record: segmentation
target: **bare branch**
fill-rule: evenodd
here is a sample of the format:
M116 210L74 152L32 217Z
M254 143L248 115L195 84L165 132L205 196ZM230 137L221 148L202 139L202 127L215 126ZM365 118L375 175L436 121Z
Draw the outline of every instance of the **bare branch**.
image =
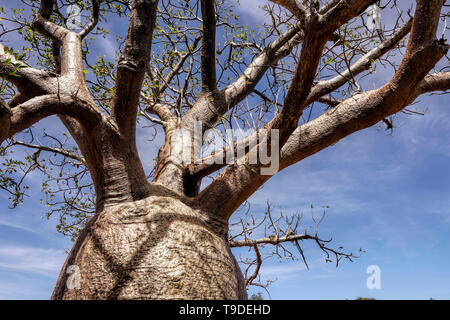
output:
M341 101L337 99L333 99L335 98L329 97L324 96L317 99L318 102L326 104L331 108L333 108L340 104L343 101Z
M327 11L323 10L325 7L318 11L319 16L318 23L321 29L328 30L334 30L348 21L364 12L369 6L377 2L377 0L341 0L333 6L329 6Z
M58 148L50 147L28 143L21 141L19 141L14 138L12 138L13 145L18 145L28 147L28 148L40 150L62 155L62 156L73 159L78 161L82 164L86 165L86 164L85 160L81 157L78 156L63 149Z
M70 116L80 121L86 129L93 129L101 121L105 121L102 114L97 109L97 108L88 102L68 96L62 96L55 94L48 94L50 95L39 96L29 100L24 103L19 105L12 109L12 113L10 129L7 137L9 137L29 127L40 120L48 116L56 114Z
M10 126L10 121L12 114L11 108L9 107L7 103L0 99L0 144L7 137L9 132Z
M246 280L246 286L251 285L253 282L257 277L259 273L262 263L261 255L259 251L258 246L256 243L253 247L254 250L256 255L256 262L257 264L253 274L247 279Z
M305 240L312 240L324 252L326 262L332 262L331 255L334 255L337 267L340 260L344 258L350 261L355 258L359 258L360 255L353 255L352 253L344 252L342 246L336 249L329 246L333 239L326 240L319 237L319 226L325 218L325 210L321 215L320 219L316 219L311 205L312 220L314 223L315 231L313 235L308 234L306 231L314 226L301 226L303 218L303 214L299 213L284 215L281 210L279 216L273 216L270 203L267 201L267 209L264 214L254 215L247 212L244 219L241 216L238 222L230 224L233 235L229 235L229 243L232 248L241 247L247 247L255 252L255 259L241 259L241 263L247 266L244 273L247 280L247 285L256 285L265 288L273 281L268 280L265 285L255 280L260 278L259 273L263 261L275 257L279 259L294 260L298 260L296 253L292 251L291 247L296 248L307 269L309 270L308 262L301 244ZM253 239L253 235L263 233L260 238ZM304 228L304 233L298 233L300 227ZM253 267L253 271L249 277L249 272ZM325 209L329 206L321 206ZM358 251L361 254L362 248ZM237 232L234 228L238 228Z
M216 122L218 117L224 114L251 93L263 76L273 63L289 54L295 45L299 44L303 36L300 24L296 24L296 26L288 30L273 42L266 47L248 66L241 76L219 93L215 92L208 95L203 95L182 120L182 126L185 128L192 128L195 121L202 121L203 132L212 126Z
M400 111L414 99L416 94L415 89L418 84L444 55L448 51L449 45L443 45L435 39L436 27L443 1L431 1L419 0L415 15L409 44L403 60L399 68L390 82L376 90L359 94L342 102L336 107L315 119L297 128L287 140L286 145L281 148L280 170L335 143L344 137L354 132L371 126L391 115ZM261 176L258 165L245 164L240 166L234 165L230 166L212 183L203 190L197 197L197 201L201 201L208 208L209 212L215 212L220 216L227 218L252 194L264 183L268 180L270 176ZM427 23L423 21L424 17L428 20L433 19ZM425 40L430 34L434 36ZM296 103L301 105L302 101Z
M290 165L338 141L342 138L356 131L370 126L401 110L413 101L421 93L428 90L444 88L448 85L448 78L445 72L438 77L426 75L429 71L444 55L448 50L450 46L441 44L433 37L426 40L423 38L432 34L429 29L436 31L436 25L433 21L438 21L440 10L442 5L435 2L419 1L414 19L412 32L407 51L401 65L391 81L379 89L360 94L344 101L336 107L312 121L297 128L281 151L281 159L282 168ZM424 16L435 19L424 26L423 21ZM433 83L437 86L427 87Z
M158 0L138 0L133 3L127 37L125 42L123 51L118 63L114 99L113 97L112 117L116 122L122 134L134 140L135 132L137 111L141 90L147 66L149 62L152 42L152 37L155 26Z
M99 19L100 7L99 0L91 0L92 4L93 15L92 19L79 34L82 39L88 35L95 27L97 24Z
M246 152L248 151L251 139L254 139L255 135L251 135L243 139L232 144L232 146L228 145L220 150L209 155L196 161L197 163L188 165L187 170L194 180L199 180L221 169L226 166L227 160L227 155L232 154L236 154L238 150L243 150Z
M215 0L201 0L201 7L203 23L202 26L202 49L201 58L202 80L202 87L204 91L212 91L216 89L216 61L215 57L216 45L215 41L216 25Z
M433 74L427 75L418 85L416 91L416 95L424 94L425 93L435 91L443 91L450 90L450 72L440 72Z
M192 50L190 50L180 57L178 61L174 67L173 68L162 81L161 85L153 89L155 97L156 98L166 90L172 80L178 73L183 66L187 59L188 58L192 55L192 51L196 48L201 39L202 38L198 37L194 40L194 42L192 46Z
M384 41L357 60L351 67L335 77L329 80L323 80L319 82L312 88L307 100L306 105L308 105L322 96L332 92L343 85L351 79L351 75L356 75L364 71L369 69L374 60L378 59L383 55L388 52L402 40L410 31L412 24L412 19L410 19L390 38Z
M141 97L148 105L145 109L145 111L150 112L148 113L156 114L159 118L165 122L172 122L176 121L176 116L170 111L170 107L171 106L160 103L155 103L143 94L141 92Z
M304 23L307 17L308 13L306 8L301 4L299 0L271 0L271 1L280 5L284 7L297 17L302 24Z
M307 27L307 31L300 54L299 61L281 111L274 119L270 125L270 129L279 129L280 141L280 145L283 145L287 140L289 136L296 128L300 117L304 109L309 105L307 99L313 84L316 75L316 71L321 59L323 49L326 43L334 31L342 25L358 15L373 1L355 0L357 1L345 1L345 3L339 4L324 15L324 17L318 17L316 12L311 18Z
M251 93L266 71L278 60L286 56L290 53L294 46L299 44L303 40L304 34L299 23L297 25L284 33L278 38L264 49L248 66L238 78L224 90L227 105L232 107L244 99L247 95Z
M306 234L295 234L293 235L288 235L277 238L278 237L272 237L262 238L253 240L247 239L249 240L244 240L230 241L230 246L233 247L245 247L243 246L251 247L255 245L267 244L276 245L277 245L284 242L291 242L295 241L302 240L316 239L316 237ZM318 239L319 241L323 241L324 240Z
M46 93L55 86L56 82L52 75L44 71L32 68L23 62L16 59L14 55L10 53L4 45L0 44L0 77L14 84L22 94L21 100ZM12 106L15 104L11 103L9 104Z
M304 41L294 76L283 104L282 110L274 119L270 128L280 130L280 144L282 146L296 127L303 110L306 106L306 99L311 89L322 54L323 49L328 39L328 35L317 32L309 32Z
M32 25L33 29L44 35L54 41L58 42L62 42L65 37L70 31L54 23L49 21L50 16L53 10L53 0L41 0L40 6L39 10L34 19Z

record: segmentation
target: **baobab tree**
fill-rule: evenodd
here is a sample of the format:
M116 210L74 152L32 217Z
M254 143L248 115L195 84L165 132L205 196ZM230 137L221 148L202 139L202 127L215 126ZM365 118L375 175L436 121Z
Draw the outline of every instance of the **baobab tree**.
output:
M44 187L49 205L56 205L59 213L76 212L71 217L83 225L62 269L52 299L242 299L247 297L245 285L254 280L255 273L246 281L231 251L230 246L249 246L255 248L259 269L258 244L278 244L283 241L314 240L327 254L347 255L329 248L317 235L297 234L295 230L288 230L260 239L229 238L229 220L238 208L276 173L336 143L346 136L381 122L392 128L391 115L406 110L421 94L450 90L447 53L449 46L444 39L446 26L445 0L408 0L409 10L395 0L331 0L327 1L269 0L263 4L269 21L254 30L241 25L235 13L237 4L231 1L95 0L81 1L31 0L22 3L33 17L31 21L20 11L8 19L2 33L18 32L29 45L21 50L0 45L0 75L3 79L2 90L0 139L4 142L3 151L17 145L38 150L21 165L47 173L49 178ZM150 177L145 172L137 151L136 134L139 120L152 122L164 139ZM95 64L90 49L96 39L107 33L101 24L114 17L129 24L126 36L118 38L120 51L114 64L97 53ZM69 148L65 138L45 135L56 141L56 145L35 144L31 125L56 114L77 146ZM204 135L214 129L222 133L236 125L247 126L252 121L253 132L206 155L194 150L196 145L207 146ZM360 79L374 76L376 64L393 71L393 77L380 87L365 91ZM88 21L78 29L63 9L75 4L90 14ZM16 204L22 199L21 182L5 176L2 187L11 193ZM54 173L42 162L41 151L57 154L59 161L50 164L61 169ZM378 20L379 9L395 11L396 17L387 29ZM73 265L80 269L80 284L74 288L67 285ZM14 136L22 131L33 137L29 141L17 140ZM263 150L278 164L272 172L272 162L262 161ZM63 194L62 202L52 202L57 190ZM74 232L69 224L61 224L62 232ZM90 199L86 189L93 188L95 197ZM60 188L53 192L51 183Z

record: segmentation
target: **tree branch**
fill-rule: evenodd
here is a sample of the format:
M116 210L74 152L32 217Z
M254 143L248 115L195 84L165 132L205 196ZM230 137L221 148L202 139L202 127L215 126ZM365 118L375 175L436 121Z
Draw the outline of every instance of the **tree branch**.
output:
M63 156L78 161L83 164L86 165L86 164L85 160L77 155L71 153L65 150L58 148L50 147L39 145L32 144L21 141L15 140L17 139L12 138L12 141L14 145L18 145L28 147L28 148L40 150L49 152L62 155Z
M193 164L188 165L187 169L190 175L195 180L199 180L221 169L227 165L227 155L233 154L233 155L237 154L237 150L243 150L246 154L249 150L250 144L251 139L255 139L256 133L238 141L233 143L233 146L228 145L220 150L209 155L197 161Z
M364 12L369 6L377 2L377 0L341 0L333 6L329 6L327 10L323 10L325 7L318 11L318 24L324 32L328 31L335 30L345 23L353 18L358 16Z
M443 91L450 90L450 72L440 72L433 74L427 75L419 84L416 90L415 95L420 95L428 92L437 91Z
M384 41L357 60L351 67L335 77L331 79L318 82L312 89L307 99L306 105L308 105L315 101L321 97L334 91L351 79L351 75L356 75L364 71L369 69L373 61L379 58L388 52L402 40L409 32L411 28L413 19L411 18L396 32L394 33L392 37Z
M271 0L271 1L284 7L289 10L292 14L296 16L302 24L304 24L308 14L307 9L298 1L300 0Z
M284 242L291 242L300 240L315 239L322 241L322 240L310 235L306 234L296 234L292 235L287 235L280 237L269 237L251 240L250 239L242 240L230 241L230 247L242 247L246 246L248 247L252 247L256 245L266 244L277 245Z
M24 99L43 94L55 87L56 81L51 74L31 67L21 61L17 60L13 54L9 53L7 49L4 45L0 44L0 77L15 85L23 96L20 98L23 102Z
M158 0L136 0L133 4L127 36L122 54L119 60L117 68L117 75L112 110L112 116L118 126L120 131L125 137L129 137L134 144L137 111L140 95L145 74L150 58L153 31L155 27Z
M188 129L193 128L195 121L200 121L202 124L202 132L211 127L216 123L218 117L222 115L232 108L250 94L268 69L278 60L288 55L295 45L299 44L304 35L301 30L301 26L298 22L296 25L284 33L261 52L255 58L241 75L231 84L219 93L215 92L201 97L190 111L186 114L181 123L182 127Z
M8 135L10 137L19 132L29 127L40 120L46 117L57 114L70 116L82 123L82 126L88 130L92 130L102 121L106 122L103 115L99 112L97 108L90 103L70 96L62 96L55 94L50 94L33 98L19 105L12 109L12 112L10 128Z
M290 134L294 131L297 126L298 121L306 105L306 99L311 89L322 54L323 49L328 39L329 34L323 34L320 32L309 32L303 43L298 64L297 65L295 73L288 91L280 113L275 117L269 129L279 129L280 145L283 145L288 138Z
M163 83L161 84L157 87L153 89L153 92L155 96L155 99L165 91L174 77L178 74L179 71L183 66L186 60L190 57L200 41L201 37L197 37L194 41L193 45L192 46L192 50L188 50L188 52L181 56L176 64L173 68L162 81Z
M354 132L371 126L385 118L401 110L413 100L417 94L415 88L449 49L449 45L442 45L435 37L436 29L443 1L439 0L434 1L418 0L418 5L415 13L410 40L405 55L399 68L390 82L376 90L362 93L344 101L331 110L311 121L297 128L289 138L281 150L280 161L280 170L305 158L335 143L344 137ZM224 218L228 218L237 208L244 201L260 187L271 176L262 176L258 170L261 165L231 165L212 183L197 196L196 201L200 202L207 211L214 212Z
M297 126L300 117L303 111L309 104L307 98L311 90L316 73L322 54L323 49L329 38L335 30L367 8L370 3L375 1L365 0L357 0L353 1L345 1L345 4L339 4L321 17L316 11L310 18L306 27L306 36L303 43L298 63L291 84L289 88L281 111L273 120L269 129L279 129L280 145L283 145Z
M10 108L7 103L0 99L0 145L8 135L10 127L10 123L12 114L12 112Z
M53 0L41 0L40 7L33 21L32 25L33 29L44 35L54 41L58 42L62 42L67 34L71 32L70 31L49 21L49 19L53 9Z
M256 256L256 267L253 273L245 282L246 286L251 285L253 282L257 277L262 264L262 260L261 255L259 251L258 246L257 244L256 244L252 246L255 252Z
M369 127L391 115L401 110L413 101L420 94L426 91L448 88L448 73L426 76L426 75L448 50L449 46L440 44L435 37L437 25L443 1L431 1L419 0L415 15L409 43L406 53L398 70L391 81L379 89L357 95L344 101L336 107L312 121L297 128L281 151L281 168L288 166L327 147L354 132Z
M143 94L141 92L141 98L149 105L144 110L150 113L155 114L163 121L166 122L172 122L176 121L176 117L170 110L170 109L169 105L167 105L160 103L156 103L151 100Z
M231 108L244 99L247 95L251 93L265 73L276 61L287 56L291 52L295 45L297 45L304 39L304 31L303 33L300 23L295 26L284 33L278 38L264 49L248 66L240 76L231 84L227 86L224 90L227 106L228 104Z
M215 40L216 28L215 0L201 0L201 7L203 23L202 26L202 50L201 54L202 88L204 92L216 90L216 60L215 56L216 46Z
M81 38L82 39L88 35L95 27L97 24L99 19L100 7L99 0L91 0L92 4L93 15L92 19L79 34Z

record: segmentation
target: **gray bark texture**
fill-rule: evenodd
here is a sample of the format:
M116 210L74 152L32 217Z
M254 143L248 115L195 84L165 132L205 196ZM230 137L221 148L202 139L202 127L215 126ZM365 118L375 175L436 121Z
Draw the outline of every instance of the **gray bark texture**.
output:
M195 209L178 197L162 196L151 196L145 199L111 207L98 214L89 224L79 237L64 266L52 297L54 299L247 299L243 276L229 248L227 221L217 220L201 210ZM64 272L69 265L77 265L81 271L81 289L67 290L66 283L70 274Z

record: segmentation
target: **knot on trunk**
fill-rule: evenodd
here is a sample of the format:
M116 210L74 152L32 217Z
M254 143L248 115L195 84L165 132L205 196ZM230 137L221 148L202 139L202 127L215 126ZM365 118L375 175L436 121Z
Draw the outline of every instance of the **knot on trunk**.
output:
M443 38L442 38L438 40L435 40L435 44L439 51L445 54L447 53L449 49L449 45L446 43L447 39Z
M132 61L127 59L123 59L118 62L118 69L120 69L126 72L132 73L136 74L143 71L146 65L145 61L144 60Z

